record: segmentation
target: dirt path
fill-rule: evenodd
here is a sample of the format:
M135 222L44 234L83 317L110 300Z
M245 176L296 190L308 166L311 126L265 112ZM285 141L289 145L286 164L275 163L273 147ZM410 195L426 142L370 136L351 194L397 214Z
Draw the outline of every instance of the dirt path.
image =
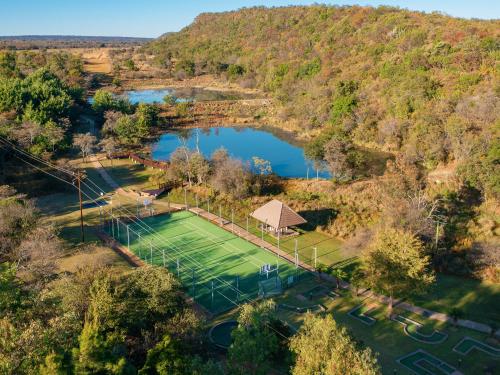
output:
M97 73L110 74L112 71L112 65L111 60L109 54L109 48L97 48L93 49L83 49L81 52L82 58L84 61L84 71L91 73Z

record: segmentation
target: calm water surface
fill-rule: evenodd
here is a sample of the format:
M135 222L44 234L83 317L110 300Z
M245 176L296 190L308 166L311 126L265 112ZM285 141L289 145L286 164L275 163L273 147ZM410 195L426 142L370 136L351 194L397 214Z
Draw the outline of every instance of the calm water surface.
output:
M142 103L140 102L149 104L158 103L163 103L163 99L167 94L175 96L180 101L188 101L186 100L200 101L235 100L256 98L251 94L246 94L228 91L222 91L210 90L202 88L197 88L189 87L187 88L172 88L152 89L136 90L126 91L123 95L129 99L132 104Z
M267 131L253 128L212 127L206 128L183 130L182 133L176 132L170 132L162 135L159 140L152 148L152 157L157 160L168 160L172 152L177 148L183 145L179 136L183 134L187 139L187 146L193 150L198 146L205 157L210 157L212 153L220 147L224 147L232 157L238 158L246 162L251 161L254 156L270 161L274 173L284 177L305 178L308 174L311 178L317 176L312 162L305 157L303 149L288 142ZM329 174L324 171L319 171L319 177L328 178Z

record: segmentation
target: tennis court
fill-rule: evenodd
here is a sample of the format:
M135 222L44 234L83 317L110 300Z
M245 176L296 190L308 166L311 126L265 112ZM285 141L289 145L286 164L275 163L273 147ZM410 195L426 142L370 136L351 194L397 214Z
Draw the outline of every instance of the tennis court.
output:
M135 254L148 263L166 267L180 279L188 294L208 310L216 314L232 308L239 304L257 298L261 294L270 295L294 284L305 277L310 277L309 273L301 269L272 253L267 251L188 211L182 211L143 218L140 222L126 222L126 220L113 220L113 225L106 230Z

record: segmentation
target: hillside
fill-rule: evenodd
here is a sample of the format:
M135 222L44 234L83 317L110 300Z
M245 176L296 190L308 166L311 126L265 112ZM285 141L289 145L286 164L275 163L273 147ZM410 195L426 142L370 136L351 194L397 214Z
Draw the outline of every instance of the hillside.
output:
M407 158L427 169L456 160L464 171L474 165L476 170L488 168L475 165L488 157L496 159L495 126L498 122L499 105L498 60L500 53L500 21L464 20L438 14L428 14L391 8L311 6L313 7L249 8L224 13L202 14L189 26L179 32L165 35L145 47L146 52L154 54L156 63L172 68L172 73L181 79L187 76L214 73L247 87L254 86L270 93L278 102L278 121L295 123L303 134L313 137L323 131L323 138L330 138L332 132L342 131L357 144L397 152L402 150ZM498 192L497 182L469 178L478 188Z

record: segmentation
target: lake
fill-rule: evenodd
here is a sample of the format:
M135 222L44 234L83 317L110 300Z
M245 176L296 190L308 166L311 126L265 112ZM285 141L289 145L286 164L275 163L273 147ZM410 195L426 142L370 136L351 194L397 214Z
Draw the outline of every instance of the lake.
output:
M268 131L249 127L212 127L208 128L185 129L180 132L169 132L162 135L152 148L152 157L156 160L168 160L175 149L183 145L178 135L183 134L187 139L187 146L191 149L196 149L197 143L201 153L208 158L216 150L221 147L225 148L231 156L240 159L245 162L251 161L254 156L270 161L273 172L282 177L304 178L308 177L316 177L316 172L311 161L306 158L302 148L287 141ZM318 174L320 178L328 178L330 173L320 170Z
M155 103L163 103L163 98L167 95L171 95L175 97L180 101L186 101L190 100L195 101L212 101L229 100L252 99L256 97L255 95L229 91L221 91L190 87L182 88L168 88L154 89L150 89L132 90L124 92L123 96L127 97L131 103L135 104L142 103L152 104Z

